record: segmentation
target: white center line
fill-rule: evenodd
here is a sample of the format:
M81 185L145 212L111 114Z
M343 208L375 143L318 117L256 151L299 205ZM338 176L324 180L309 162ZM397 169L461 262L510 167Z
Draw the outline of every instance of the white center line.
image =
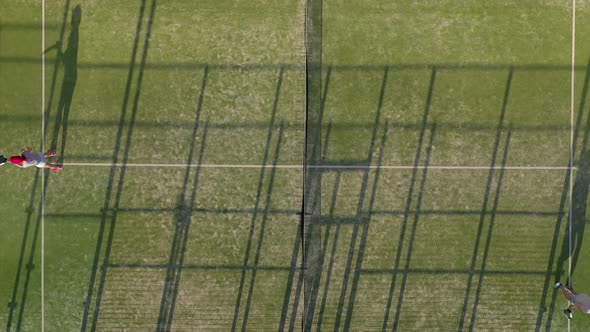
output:
M45 332L45 255L44 251L45 247L45 222L44 218L45 214L45 194L44 190L45 180L45 174L44 170L40 170L41 174L41 254L41 332ZM41 148L42 152L45 152L45 93L46 95L45 86L45 78L46 74L45 57L45 0L42 0L42 21L41 52L42 61L41 104Z
M308 166L290 164L284 165L274 165L270 164L266 165L254 164L184 164L180 163L174 164L142 163L95 163L73 162L64 162L64 167L76 166L87 167L135 167L174 168L184 168L188 167L195 168L199 167L204 168L251 168L258 169L262 168L289 169L302 169L306 167L310 169L350 169L354 170L361 169L399 169L403 170L422 169L463 170L490 170L490 166L451 166L439 165L420 166L406 165L369 165L306 165ZM567 170L571 167L557 166L495 166L491 169L520 170ZM575 169L575 167L570 168Z

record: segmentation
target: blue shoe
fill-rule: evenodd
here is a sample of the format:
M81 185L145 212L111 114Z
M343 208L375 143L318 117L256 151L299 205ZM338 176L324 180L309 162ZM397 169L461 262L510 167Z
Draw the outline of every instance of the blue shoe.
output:
M554 286L554 288L559 289L557 288L561 288L563 285L562 286L561 282L557 282Z

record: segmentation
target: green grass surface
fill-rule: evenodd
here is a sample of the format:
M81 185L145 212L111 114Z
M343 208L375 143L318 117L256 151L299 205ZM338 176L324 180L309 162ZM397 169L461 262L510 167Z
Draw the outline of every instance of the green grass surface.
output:
M47 146L54 145L67 165L60 173L42 172L5 165L0 173L0 303L9 303L15 291L16 308L0 305L0 326L5 329L12 314L11 330L38 331L41 324L41 191L45 187L44 224L45 325L47 331L78 331L86 319L86 330L153 330L157 327L168 272L182 251L183 267L174 302L173 319L167 320L173 330L227 331L247 323L247 330L301 329L304 306L300 280L302 257L298 243L303 174L301 168L204 168L108 167L110 162L182 164L303 165L305 142L305 54L303 1L144 1L130 1L81 1L76 83L69 109L60 107L60 97L70 78L55 49L47 52L46 82ZM487 170L489 165L566 167L570 154L570 1L504 1L484 4L467 1L379 1L371 3L323 0L323 155L328 164L404 166L422 166L483 166L479 169L377 169L328 171L322 172L321 223L323 261L312 329L366 331L396 328L401 331L508 330L565 330L564 299L551 288L556 278L566 280L567 262L560 258L568 219L566 170ZM10 155L27 146L39 147L42 135L41 8L37 1L0 2L0 153ZM578 0L575 96L575 115L578 121L576 163L586 157L582 154L589 109L584 90L590 47L582 38L590 31L588 2ZM72 9L78 2L50 2L46 8L46 47L61 39L67 50ZM581 292L590 289L586 240L573 275L574 287ZM590 322L581 312L575 312L571 331L585 331ZM73 163L103 163L107 166L67 166ZM580 176L576 188L589 188ZM153 23L147 22L155 2Z

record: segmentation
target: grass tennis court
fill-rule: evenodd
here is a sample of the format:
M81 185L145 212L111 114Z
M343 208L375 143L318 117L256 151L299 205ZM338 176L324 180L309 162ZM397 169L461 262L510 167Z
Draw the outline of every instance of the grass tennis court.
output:
M587 145L590 129L588 91L590 84L589 1L576 0L575 61L572 68L572 1L534 0L479 3L464 0L351 2L338 0L262 1L69 0L45 2L45 23L40 1L0 1L0 153L9 156L28 146L56 150L65 169L57 173L6 165L0 169L0 327L9 331L273 331L277 330L356 331L586 331L590 318L576 310L570 325L562 313L567 303L553 286L557 280L566 281L570 269L575 290L590 292L585 231L590 159ZM571 135L575 162L570 169ZM571 261L568 231L572 226Z

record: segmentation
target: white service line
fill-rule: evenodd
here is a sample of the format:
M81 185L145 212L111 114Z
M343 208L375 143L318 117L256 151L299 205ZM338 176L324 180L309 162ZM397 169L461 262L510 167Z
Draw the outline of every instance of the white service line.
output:
M41 274L41 332L45 332L45 262L45 222L44 218L45 214L45 192L44 188L45 184L45 171L41 169L41 194ZM41 52L42 63L41 102L41 151L45 153L45 96L46 92L45 81L46 72L45 41L45 0L42 0L42 21Z
M353 165L308 165L307 168L314 169L399 169L403 170L420 169L426 169L467 170L487 170L494 169L517 170L568 170L570 167L548 166L496 166L492 167L486 166L438 166L434 165L424 166L396 165L377 165L365 166L361 165L357 166ZM63 167L76 166L101 167L145 167L168 168L184 168L188 167L195 168L199 167L204 168L252 168L257 169L264 168L287 169L303 169L304 165L274 165L270 164L266 165L250 164L168 164L146 163L129 163L125 164L121 163L94 163L72 162L65 162Z

